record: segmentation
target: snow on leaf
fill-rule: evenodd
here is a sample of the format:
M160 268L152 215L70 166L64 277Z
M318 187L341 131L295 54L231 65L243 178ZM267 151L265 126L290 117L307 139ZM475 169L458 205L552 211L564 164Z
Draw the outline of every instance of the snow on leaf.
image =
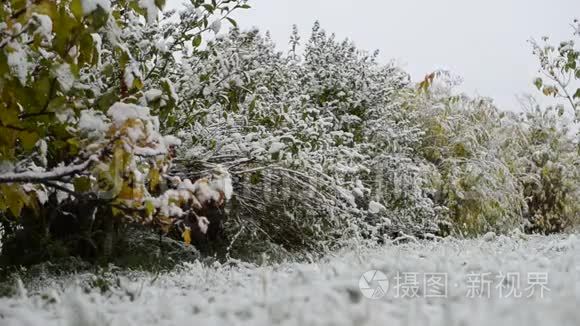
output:
M213 21L210 26L210 29L216 34L218 34L220 32L222 24L221 20L218 19L218 20Z
M10 42L6 47L5 53L7 57L7 62L9 67L11 71L20 82L22 85L26 85L29 72L33 69L34 65L33 63L29 61L29 57L27 51L17 42Z
M63 91L68 92L72 87L76 79L71 70L71 68L69 64L65 63L62 64L57 66L57 67L54 71L54 75L57 79L59 83L63 90Z
M203 216L199 216L198 219L198 226L200 230L203 234L207 234L208 228L210 223L208 219L207 218Z
M36 30L35 29L35 34L39 34L43 36L45 39L49 39L52 33L53 26L52 21L50 17L46 15L36 14L36 13L31 16L38 22L38 26Z
M111 4L110 0L81 0L82 7L83 9L83 13L86 15L91 13L97 9L99 7L105 11L107 13L111 11Z
M158 13L158 8L155 2L155 0L139 0L139 6L144 9L145 9L146 13L147 21L150 24L155 23L157 19Z
M369 212L373 214L377 214L381 212L386 210L386 208L381 204L375 201L370 201L369 204Z
M157 89L148 89L144 94L145 98L147 102L152 102L160 99L163 94L163 93L161 90Z
M119 126L124 124L127 120L132 119L139 119L146 120L150 119L150 109L147 107L139 106L139 105L117 102L108 109L107 114L112 120L115 125Z
M285 148L287 146L283 143L279 142L274 142L270 145L269 152L270 154L274 154L279 152Z
M109 128L109 124L105 119L107 118L103 114L94 110L90 109L81 111L81 115L79 121L78 126L81 130L89 132L96 132L100 134L105 133Z

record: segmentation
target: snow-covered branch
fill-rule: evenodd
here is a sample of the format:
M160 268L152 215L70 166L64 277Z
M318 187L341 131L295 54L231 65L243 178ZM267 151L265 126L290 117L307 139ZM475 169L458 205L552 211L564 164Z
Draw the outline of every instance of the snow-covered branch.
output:
M98 160L98 156L91 156L89 159L80 164L54 168L54 170L42 172L30 171L15 173L12 172L8 173L0 174L0 183L43 183L49 181L57 181L62 179L62 178L83 172L90 168L92 163Z

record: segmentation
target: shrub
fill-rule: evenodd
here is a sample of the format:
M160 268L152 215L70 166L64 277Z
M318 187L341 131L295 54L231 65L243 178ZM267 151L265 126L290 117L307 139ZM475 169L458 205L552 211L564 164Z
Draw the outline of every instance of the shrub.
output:
M112 253L119 226L131 223L144 224L167 233L171 227L180 227L185 239L189 241L191 229L197 226L203 231L204 219L194 212L208 205L223 205L223 198L216 199L215 193L230 194L222 181L229 178L226 172L205 184L183 180L173 180L178 190L168 190L164 187L174 146L181 142L175 137L161 135L159 117L177 101L170 81L164 77L164 67L173 61L173 50L186 47L186 43L198 46L201 34L216 27L218 23L211 23L210 19L222 20L234 9L247 7L244 1L224 1L214 5L195 0L184 12L178 30L171 24L157 25L158 12L164 1L108 1L68 0L64 1L4 1L0 6L0 186L0 219L2 226L3 257L10 263L27 263L62 255L108 258ZM163 38L154 40L146 36L161 30L165 33Z

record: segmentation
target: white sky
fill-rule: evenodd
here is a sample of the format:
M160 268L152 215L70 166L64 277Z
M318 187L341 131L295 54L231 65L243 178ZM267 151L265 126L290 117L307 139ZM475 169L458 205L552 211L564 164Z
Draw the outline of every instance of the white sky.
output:
M352 0L250 0L251 9L241 11L234 15L241 28L259 27L263 31L269 30L281 50L286 50L292 24L297 24L302 36L302 41L306 42L314 21L319 20L326 31L335 33L339 39L348 38L354 41L359 48L369 50L380 49L383 62L394 59L401 65L417 80L437 68L446 68L464 78L463 90L469 93L493 97L502 109L519 110L515 95L527 92L538 95L531 83L537 72L537 64L527 40L549 35L555 43L572 37L570 24L575 17L580 17L580 0ZM171 7L183 0L169 0Z

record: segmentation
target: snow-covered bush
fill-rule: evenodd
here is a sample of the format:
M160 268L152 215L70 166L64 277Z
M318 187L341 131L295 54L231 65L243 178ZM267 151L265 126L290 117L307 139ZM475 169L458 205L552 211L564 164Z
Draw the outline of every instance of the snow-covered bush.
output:
M521 225L522 219L523 198L517 178L502 159L501 154L502 121L501 114L488 99L472 99L462 96L451 96L447 94L437 94L421 103L420 101L424 134L419 152L437 169L431 180L434 191L433 197L436 203L444 208L441 212L445 217L445 231L467 235L479 234L491 231L506 232Z
M349 41L340 42L329 36L316 24L302 55L293 50L287 54L278 52L268 36L262 36L257 30L243 31L236 29L210 43L201 56L186 57L171 75L181 102L168 128L186 139L182 158L194 173L219 163L231 167L236 177L236 193L225 224L235 244L244 247L262 240L289 250L335 246L341 239L361 236L374 239L399 233L423 234L437 232L437 216L423 172L430 168L425 160L417 160L413 149L420 141L422 133L414 116L416 112L405 103L415 92L410 88L408 74L391 64L385 66L376 62L376 56L359 50ZM292 41L297 42L299 38L295 32Z
M517 117L517 122L509 129L513 136L505 146L504 159L512 165L518 176L526 204L523 215L527 222L526 229L531 232L548 233L563 232L580 224L580 204L578 200L580 196L580 156L577 150L578 138L574 137L569 120L565 118L559 108L551 107L544 109L532 102L526 113Z
M172 178L173 190L166 187L167 173L176 146L181 143L177 137L161 134L159 116L166 110L170 110L177 100L170 81L163 78L163 68L174 60L172 50L199 46L202 33L216 28L212 21L222 21L234 9L246 7L245 2L229 0L211 4L196 0L185 10L188 20L175 29L175 25L158 23L159 11L164 1L146 1L73 0L69 1L4 1L0 6L0 216L4 258L13 263L28 263L60 254L107 257L112 253L115 237L121 226L130 223L146 224L166 232L177 224L187 242L190 238L190 230L195 228L203 233L207 227L205 217L195 214L209 206L221 206L232 196L228 172L217 168L208 178L194 182ZM154 39L149 36L162 30L164 37Z
M526 113L519 114L499 111L488 98L471 99L465 96L452 94L453 82L449 82L448 76L440 72L429 76L420 85L422 95L417 98L425 133L421 147L421 154L438 169L433 182L436 203L444 207L445 231L467 235L484 233L489 231L504 232L517 228L533 232L549 233L564 231L578 224L580 211L576 198L580 190L578 141L574 136L570 122L564 115L563 107L542 109L531 99L526 104Z
M242 31L236 29L208 44L207 48L183 60L170 74L181 102L166 128L182 135L186 142L181 157L190 167L191 175L220 163L232 167L235 178L236 195L225 220L227 247L254 253L266 242L287 250L331 247L350 237L376 239L396 235L429 236L433 234L475 235L490 231L506 232L523 227L532 209L522 159L532 154L524 152L516 153L510 142L527 142L532 135L523 131L526 123L517 116L500 112L489 99L453 94L453 88L459 81L445 71L429 75L417 90L403 71L392 65L384 66L376 62L376 56L360 51L350 41L339 42L315 24L311 37L299 53L300 38L295 28L291 40L291 50L286 54L278 52L270 39L256 30ZM569 179L571 186L577 185L576 179ZM558 140L568 142L558 134Z

